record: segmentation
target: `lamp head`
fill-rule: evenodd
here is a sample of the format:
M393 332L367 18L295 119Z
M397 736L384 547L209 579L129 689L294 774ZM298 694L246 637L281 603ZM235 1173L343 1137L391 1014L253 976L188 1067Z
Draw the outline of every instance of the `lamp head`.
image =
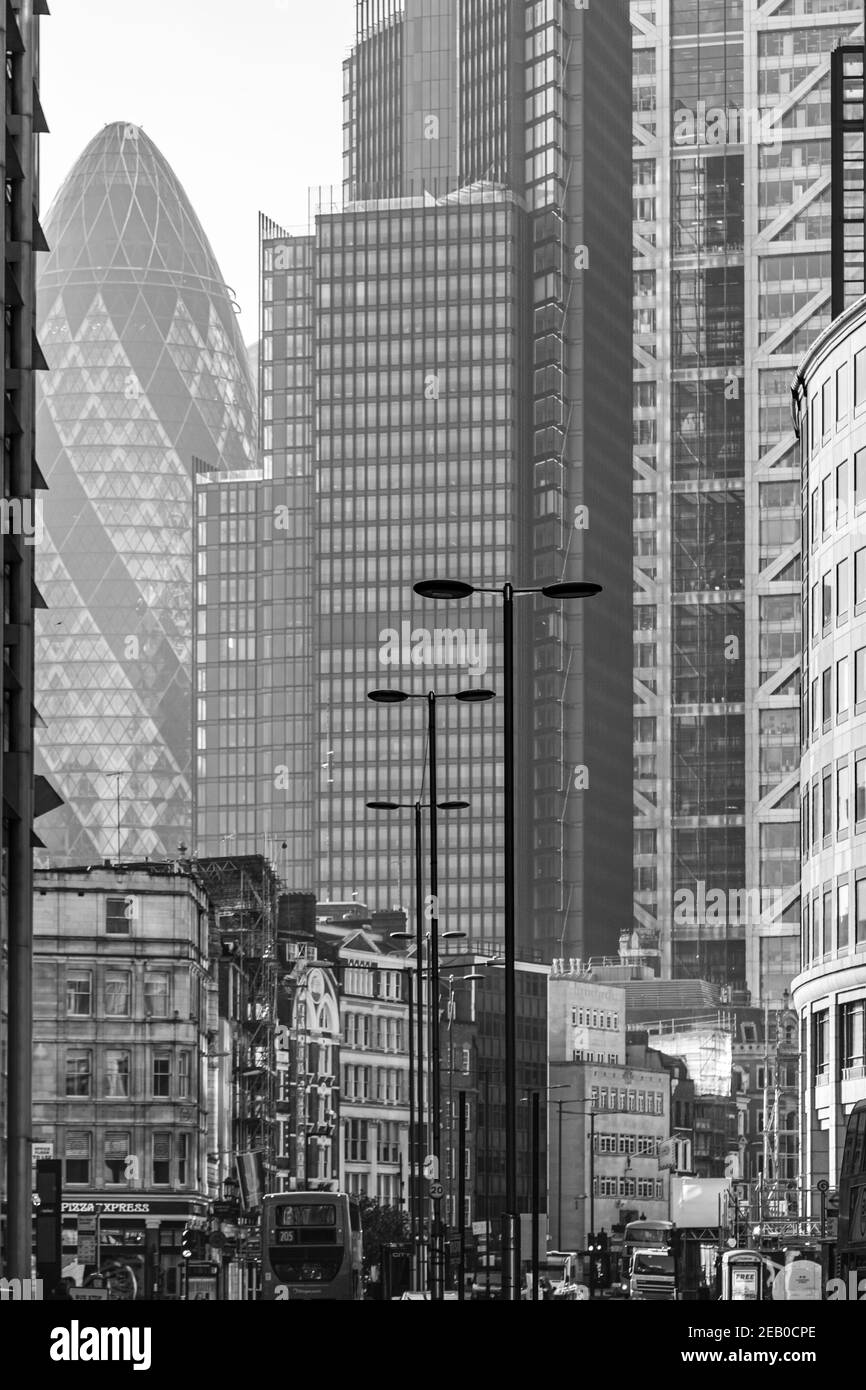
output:
M446 812L454 812L469 809L471 804L467 801L461 801L456 801L437 803L437 809Z
M593 597L602 592L602 585L586 582L564 582L543 587L541 591L544 596L548 598L562 600Z
M375 811L392 812L401 809L400 804L391 802L377 802L374 801L366 803L367 809Z
M467 598L475 592L473 586L460 581L441 579L439 580L423 581L414 585L414 592L423 598L444 601L449 601Z
M410 698L408 694L404 692L391 690L377 690L368 693L368 699L376 703L387 704L399 704L405 702Z
M462 691L455 694L455 700L465 703L476 703L489 702L495 698L495 692L487 689L471 689L473 690Z

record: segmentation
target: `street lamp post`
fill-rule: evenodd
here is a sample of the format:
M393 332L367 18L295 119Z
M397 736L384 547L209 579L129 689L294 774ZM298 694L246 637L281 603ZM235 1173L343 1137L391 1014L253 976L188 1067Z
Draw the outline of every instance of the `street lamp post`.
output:
M595 1181L595 1123L596 1117L595 1102L590 1099L585 1104L589 1106L590 1134L589 1179L589 1232L584 1234L595 1235L595 1195L594 1191ZM562 1125L563 1105L572 1104L581 1107L580 1101L559 1100L558 1106L558 1243L561 1247L562 1231L562 1187L561 1183L562 1167ZM587 1111L583 1107L563 1112L568 1115L586 1117ZM590 1259L590 1299L594 1291L594 1260ZM583 1139L585 1144L586 1135L584 1130Z
M518 1300L519 1253L517 1241L516 1104L516 966L514 748L514 597L540 594L549 599L589 598L601 592L601 585L583 582L560 583L541 587L516 589L511 583L505 583L501 589L480 587L456 580L442 579L417 583L413 589L420 597L436 601L455 601L480 593L501 595L503 602L504 688L504 848L505 870L504 893L505 1027L506 1212L505 1217L506 1248L503 1253L503 1295L506 1300Z
M415 1017L412 1016L412 997L410 992L409 1045L410 1087L410 1133L409 1144L410 1188L414 1188L413 1225L417 1228L418 1281L420 1286L420 1257L424 1228L422 1189L422 1138L424 1131L424 1019L423 969L425 936L423 926L422 811L421 801L411 804L384 802L367 802L368 810L380 812L396 812L411 809L414 813L415 900L415 932L392 932L391 939L405 941L414 939L416 948L415 974L417 985L415 992ZM468 809L470 805L466 800L439 803L439 811L451 812ZM417 1120L413 1120L413 1097L417 1089ZM417 1073L417 1087L413 1080Z
M428 900L430 932L429 970L431 1017L431 1065L430 1110L432 1121L432 1150L437 1181L440 1174L441 1150L440 1073L440 1046L438 1016L439 978L438 947L439 943L438 862L437 832L436 725L437 693L431 690L424 696L415 696L398 690L376 690L367 695L372 702L383 704L401 704L415 697L426 700L428 715L430 846L430 895ZM443 1296L443 1270L444 1256L442 1223L439 1216L439 1198L432 1200L431 1221L431 1299L440 1302ZM459 691L449 698L465 703L483 702L493 698L493 692L486 690Z
M448 1093L448 1153L450 1162L454 1154L453 1135L453 1108L454 1054L453 1025L455 1018L455 997L458 992L454 985L471 984L485 979L484 975L476 970L457 977L453 974L439 984L448 989L449 1078ZM458 1132L460 1138L458 1160L458 1200L455 1215L459 1222L458 1230L460 1237L460 1302L464 1297L463 1282L465 1266L465 1092L459 1092L459 1102L460 1110ZM453 1208L453 1171L449 1183L449 1200Z

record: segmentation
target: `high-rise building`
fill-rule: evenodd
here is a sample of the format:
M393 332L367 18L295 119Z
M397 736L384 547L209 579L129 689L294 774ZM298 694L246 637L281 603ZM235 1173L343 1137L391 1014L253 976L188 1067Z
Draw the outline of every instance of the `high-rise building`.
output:
M4 659L3 737L0 752L4 812L0 829L0 1202L4 1216L2 1274L17 1278L30 1277L31 1195L32 913L33 820L57 801L46 782L34 776L34 608L44 605L34 582L34 555L42 537L42 490L45 484L36 461L34 425L36 373L46 366L35 332L37 254L48 249L39 221L38 140L47 129L39 98L39 25L48 7L40 0L26 4L10 0L1 17L5 58L0 86L5 117L0 149L6 187L2 213L5 271L3 298L5 335L0 371L4 453L0 535L3 562L4 600L1 619Z
M162 154L139 127L114 122L94 137L69 173L50 210L46 225L52 249L39 279L40 327L51 369L38 408L40 462L50 488L38 577L52 612L40 629L37 678L45 724L39 739L40 756L67 804L47 821L45 840L53 863L174 854L192 828L193 494L195 475L253 473L256 461L254 396L232 297L188 198ZM207 629L199 622L197 640L209 653L234 652L234 635L221 628L216 604Z
M635 372L634 376L636 744L635 917L646 946L655 942L665 974L709 979L735 994L776 1003L799 967L800 477L790 406L790 382L800 356L829 323L831 291L831 53L836 43L863 40L861 0L802 0L787 6L766 6L755 0L634 0Z
M315 888L312 833L316 787L313 778L312 522L314 497L312 422L313 241L308 238L289 239L279 225L261 217L262 300L260 318L259 369L262 397L260 428L261 472L258 476L205 473L196 474L195 599L197 721L195 843L201 853L263 852L278 866L281 877L293 887ZM218 607L219 634L211 628Z
M847 1121L856 1103L866 1100L866 854L861 836L866 828L866 539L862 529L866 506L866 299L849 306L805 355L796 379L796 413L802 453L803 553L803 747L801 772L802 818L802 912L801 969L793 985L793 1003L800 1017L801 1138L804 1187L809 1194L810 1216L819 1216L818 1180L835 1186L840 1171Z
M367 692L382 686L448 696L470 685L503 692L502 600L487 594L461 606L426 604L412 593L416 581L448 575L489 589L586 578L605 586L601 599L571 605L527 597L517 601L517 921L524 948L574 956L611 952L630 921L630 767L631 595L628 455L629 385L629 33L627 7L419 0L375 5L359 0L357 43L346 65L345 185L325 203L310 237L292 238L266 219L262 222L261 443L265 475L256 541L293 558L260 579L273 595L271 612L260 616L257 771L240 799L211 762L197 826L205 836L268 834L323 896L384 906L411 896L412 824L374 820L367 799L423 800L427 738L423 700L389 712L368 705ZM438 771L441 794L469 798L472 809L441 832L440 885L443 915L478 944L502 941L503 753L501 700L484 711L441 702ZM207 737L208 752L232 734L224 724ZM256 822L250 799L269 807Z

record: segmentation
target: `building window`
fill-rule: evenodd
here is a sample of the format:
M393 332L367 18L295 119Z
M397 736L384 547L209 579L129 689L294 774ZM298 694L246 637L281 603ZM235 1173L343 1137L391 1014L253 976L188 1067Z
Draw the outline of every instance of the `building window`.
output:
M840 1060L843 1080L846 1072L852 1072L858 1077L865 1075L864 1066L866 1059L864 1052L864 1022L866 1022L866 999L842 1004L839 1011L840 1045Z
M76 971L68 973L67 980L67 1012L69 1016L84 1017L90 1017L92 1010L92 973L88 971Z
M344 1157L347 1162L367 1163L368 1157L368 1125L366 1119L352 1119L346 1121L344 1133Z
M145 1015L149 1017L167 1017L169 1009L169 978L167 973L153 971L145 977L144 988Z
M106 972L105 983L105 1012L107 1017L129 1017L131 1013L131 974L127 971L112 970Z
M88 1050L75 1049L67 1051L66 1064L66 1085L65 1094L69 1097L87 1097L91 1096L92 1060L92 1053Z
M171 1181L171 1151L172 1137L169 1132L154 1132L152 1142L152 1180L154 1185L169 1185Z
M110 1050L106 1053L105 1076L105 1096L110 1097L128 1097L130 1093L130 1055L128 1051L120 1051Z
M106 933L113 935L129 935L131 930L131 924L136 915L136 900L131 897L117 897L109 896L106 900Z
M401 1177L397 1174L385 1174L379 1173L377 1180L377 1197L379 1204L384 1206L399 1207L401 1200Z
M104 1145L104 1155L105 1183L110 1184L121 1184L127 1181L126 1169L127 1162L130 1157L130 1132L118 1131L106 1131Z
M343 1067L343 1095L345 1099L354 1100L368 1100L370 1095L370 1067L349 1064Z
M402 1084L403 1073L395 1068L377 1068L377 1092L376 1099L383 1103L390 1104L398 1103L402 1100L403 1088Z
M177 1165L178 1171L178 1182L180 1186L188 1186L190 1172L189 1157L191 1150L191 1135L181 1132L177 1137L178 1159Z
M91 1148L92 1138L90 1132L70 1130L66 1135L65 1158L65 1180L67 1184L88 1184L90 1180Z
M815 1078L828 1076L829 1068L829 1010L823 1010L814 1014L812 1020L812 1036L813 1074ZM759 1080L759 1090L763 1083Z
M380 997L384 999L393 1000L399 1000L401 997L401 973L397 971L383 971L380 972Z
M866 940L866 878L861 878L856 881L855 888L855 944Z
M398 1122L388 1121L380 1121L378 1128L378 1159L379 1163L396 1164L400 1163L400 1126Z
M165 1098L171 1095L171 1053L159 1053L153 1057L152 1090L154 1098Z
M837 889L837 949L842 950L847 949L849 942L849 885L845 883L839 885Z
M178 1089L177 1093L179 1099L185 1099L189 1098L190 1092L190 1078L191 1056L189 1051L183 1050L178 1054Z

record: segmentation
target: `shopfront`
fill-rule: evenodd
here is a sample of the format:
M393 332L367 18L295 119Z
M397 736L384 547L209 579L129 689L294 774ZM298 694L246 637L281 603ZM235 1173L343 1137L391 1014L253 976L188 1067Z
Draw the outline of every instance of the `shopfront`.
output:
M139 1199L122 1201L98 1197L63 1201L63 1273L81 1286L98 1272L119 1297L143 1300L181 1299L183 1290L182 1267L182 1237L185 1229L207 1230L208 1207L204 1200L143 1196Z

